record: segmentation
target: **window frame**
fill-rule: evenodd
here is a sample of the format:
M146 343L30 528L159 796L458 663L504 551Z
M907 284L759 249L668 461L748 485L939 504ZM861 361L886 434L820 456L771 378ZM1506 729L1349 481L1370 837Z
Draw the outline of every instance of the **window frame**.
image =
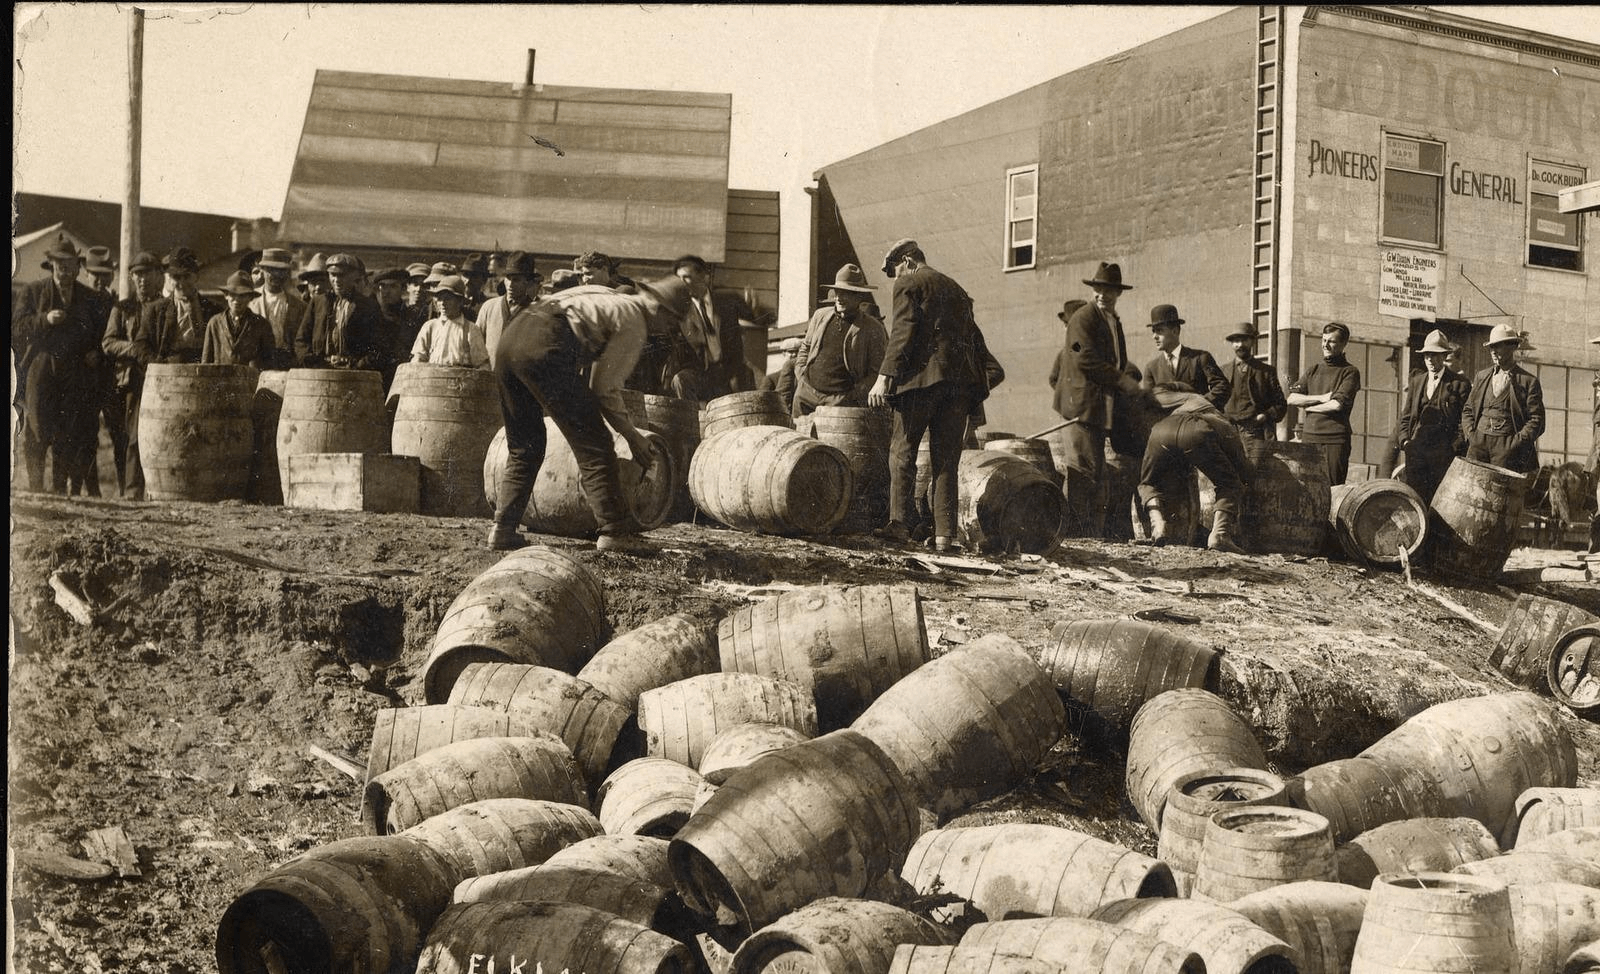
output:
M1575 170L1580 174L1579 183L1588 182L1589 168L1578 164L1538 158L1530 153L1526 155L1527 173L1527 197L1524 206L1524 238L1522 250L1523 264L1526 268L1582 275L1586 273L1587 263L1584 228L1584 221L1581 214L1573 214L1575 219L1577 243L1572 247L1544 242L1537 242L1532 239L1534 214L1533 197L1537 195L1559 199L1546 192L1535 192L1532 176L1534 166L1539 165ZM1534 263L1531 258L1534 246L1576 254L1578 266L1573 268Z
M1377 231L1379 243L1440 252L1444 251L1446 212L1446 178L1448 171L1448 144L1444 140L1428 136L1416 135L1380 128L1379 186ZM1387 195L1390 170L1438 179L1438 202L1435 219L1435 241L1430 242L1389 235L1386 231ZM1391 164L1389 151L1390 139L1402 139L1439 146L1440 164L1438 173Z
M1002 268L1006 272L1034 269L1037 265L1039 248L1039 229L1038 216L1040 188L1038 163L1006 169L1005 178ZM1014 190L1016 176L1029 173L1033 175L1032 211L1030 217L1018 218L1013 216L1015 199ZM1013 263L1014 253L1019 245L1013 236L1015 225L1024 220L1031 222L1033 227L1032 237L1021 245L1030 247L1030 259L1025 263Z

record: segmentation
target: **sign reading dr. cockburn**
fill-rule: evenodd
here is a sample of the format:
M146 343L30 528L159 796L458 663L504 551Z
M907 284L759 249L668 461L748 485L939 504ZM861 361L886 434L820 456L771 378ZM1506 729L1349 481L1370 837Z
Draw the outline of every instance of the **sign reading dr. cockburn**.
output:
M1379 313L1406 318L1437 315L1441 265L1444 257L1440 254L1403 250L1386 249L1380 252L1380 286Z

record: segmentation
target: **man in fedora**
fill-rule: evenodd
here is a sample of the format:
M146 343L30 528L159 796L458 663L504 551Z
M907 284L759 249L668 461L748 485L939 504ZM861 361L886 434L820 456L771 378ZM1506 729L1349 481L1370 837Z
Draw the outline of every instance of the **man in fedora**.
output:
M1254 323L1247 321L1237 325L1226 338L1235 354L1224 377L1229 391L1222 405L1224 416L1233 423L1243 439L1275 440L1275 425L1286 414L1287 402L1275 369L1255 356L1258 334Z
M162 259L162 264L171 292L145 314L141 313L140 328L134 340L140 346L146 363L199 363L206 326L212 316L222 310L201 295L198 289L199 259L188 247L179 246Z
M1138 443L1118 399L1140 394L1140 372L1128 359L1125 335L1116 307L1122 293L1133 288L1123 283L1120 265L1101 261L1093 276L1082 280L1095 293L1092 300L1080 306L1066 318L1065 344L1057 372L1054 407L1059 415L1070 422L1061 431L1065 459L1066 531L1070 536L1095 537L1102 535L1106 511L1101 496L1106 442L1109 438L1117 453L1141 456L1144 444Z
M382 354L379 342L381 316L375 300L360 292L360 281L366 276L360 260L348 254L334 254L325 261L324 269L329 283L330 300L313 302L295 337L296 356L303 367L377 369Z
M1466 458L1527 474L1533 474L1538 468L1536 443L1544 428L1545 418L1539 379L1516 363L1517 352L1522 345L1522 337L1507 324L1495 325L1486 344L1495 363L1475 376L1461 415L1461 431L1468 444Z
M162 288L164 277L160 260L152 252L145 251L138 253L128 268L133 295L117 303L110 314L101 344L102 351L112 365L117 401L122 415L126 438L123 456L114 453L121 496L126 499L143 500L144 480L140 464L137 426L145 367L149 363L148 352L136 342L144 317L158 315L163 301Z
M1181 328L1184 322L1174 305L1163 304L1153 307L1149 325L1157 352L1147 363L1141 383L1146 390L1194 392L1206 398L1214 407L1221 408L1228 395L1227 382L1211 353L1200 349L1185 347L1181 339Z
M860 266L852 263L841 266L832 285L824 285L832 305L820 308L811 316L793 361L794 392L791 413L796 418L810 414L819 406L865 406L872 384L876 381L884 355L887 336L883 324L862 308L875 288L868 284Z
M265 248L257 265L260 278L260 294L250 302L250 310L267 321L273 340L274 351L268 369L288 369L293 361L293 340L295 332L305 315L307 304L287 286L292 264L291 254L283 248Z
M112 259L110 248L103 246L92 246L87 248L84 269L90 274L93 290L108 301L108 305L114 302L112 286L117 268L116 261Z
M935 551L960 550L957 534L958 464L968 418L988 393L971 298L957 282L929 266L920 245L913 239L898 240L887 253L881 269L893 280L891 325L879 374L867 396L867 406L893 409L890 455L890 510L888 523L878 531L880 537L902 542L910 539L910 526L915 515L914 502L917 454L923 437L928 435L931 467L933 536Z
M1350 335L1348 327L1340 322L1329 322L1323 327L1321 337L1323 360L1312 365L1288 388L1287 405L1304 410L1300 441L1318 446L1323 454L1326 472L1331 486L1343 485L1348 472L1352 439L1350 416L1360 385L1360 371L1347 360L1344 354Z
M16 405L20 406L22 451L29 490L43 490L46 458L51 462L51 490L65 494L84 484L89 459L93 451L99 403L94 399L96 374L101 358L99 337L104 316L101 299L78 279L83 254L63 233L46 253L52 275L13 291L12 340L17 372Z
M1441 329L1428 332L1421 350L1425 371L1412 377L1405 392L1403 410L1398 425L1396 445L1406 455L1401 478L1417 492L1424 502L1430 502L1453 459L1464 453L1466 445L1461 429L1461 417L1471 387L1465 378L1447 367L1446 360L1453 348Z
M506 323L537 300L541 278L536 268L534 254L517 251L502 257L502 271L503 293L484 302L478 313L477 322L481 329L487 350L491 370L496 359L496 348Z
M441 313L424 324L411 350L411 362L488 369L490 361L481 328L466 316L464 310L467 299L467 283L458 275L449 275L435 285L431 295L438 304Z
M463 313L469 318L476 321L478 311L485 299L484 288L490 276L487 256L480 253L472 253L465 258L459 268L459 273L466 285L466 305Z
M222 289L227 306L226 310L213 316L208 323L200 359L203 364L248 365L260 370L269 367L275 356L275 344L271 329L265 318L250 309L250 303L261 294L253 285L250 273L239 270L229 276Z
M412 308L405 303L406 291L409 285L409 275L406 269L388 266L372 276L372 288L380 315L379 330L380 362L378 367L385 389L389 388L398 365L409 361L411 349L421 328L421 323L413 324Z

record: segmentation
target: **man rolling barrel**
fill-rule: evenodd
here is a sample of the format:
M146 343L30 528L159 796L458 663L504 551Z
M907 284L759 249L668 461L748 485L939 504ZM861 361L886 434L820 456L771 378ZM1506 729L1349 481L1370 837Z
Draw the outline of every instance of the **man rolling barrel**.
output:
M522 311L506 324L496 350L494 370L499 384L508 455L497 490L494 520L486 542L492 550L511 550L527 544L517 529L525 512L546 448L545 415L549 416L566 439L578 464L583 493L599 528L598 550L650 555L655 550L639 537L641 530L624 500L610 425L627 441L635 461L647 469L650 463L650 444L631 421L620 393L625 379L634 369L651 327L680 321L688 309L688 290L680 279L673 277L638 286L638 293L624 294L602 286L573 287Z
M1243 554L1235 539L1242 493L1252 477L1239 433L1225 417L1200 394L1177 391L1155 391L1153 403L1168 415L1161 416L1141 398L1130 398L1128 403L1142 414L1134 421L1141 424L1153 420L1142 462L1138 491L1150 522L1149 542L1159 546L1168 542L1165 514L1177 495L1186 492L1197 468L1215 485L1214 520L1206 546L1212 550Z

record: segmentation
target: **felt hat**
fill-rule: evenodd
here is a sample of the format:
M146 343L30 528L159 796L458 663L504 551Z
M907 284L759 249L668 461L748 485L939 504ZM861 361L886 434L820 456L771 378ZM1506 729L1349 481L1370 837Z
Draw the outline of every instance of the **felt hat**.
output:
M393 281L403 284L408 283L410 277L407 271L398 267L390 267L382 270L373 277L373 282L378 283L386 281Z
M506 257L503 273L508 276L515 275L531 278L536 278L540 276L536 269L534 254L517 250Z
M435 285L445 278L458 275L458 269L456 265L445 261L439 261L432 265L423 284L430 286Z
M895 243L886 254L883 263L883 272L892 279L895 275L894 266L910 252L916 250L920 250L920 246L914 239L902 238Z
M467 291L466 282L464 278L458 275L447 275L439 280L431 290L430 294L437 295L450 294L465 300Z
M548 282L552 291L564 290L569 287L576 286L581 283L581 276L578 271L566 268L561 268L553 271Z
M85 255L77 247L65 234L58 234L56 241L46 252L46 257L52 259L83 259Z
M1420 351L1424 353L1436 353L1447 354L1455 348L1440 329L1434 329L1428 333Z
M1057 313L1057 317L1064 323L1069 322L1072 316L1081 308L1087 305L1087 301L1080 299L1071 299L1064 302L1062 310Z
M87 249L87 258L84 267L92 274L113 274L117 268L116 262L111 259L110 247L94 246Z
M1489 340L1484 343L1484 347L1492 347L1499 344L1510 342L1522 345L1523 337L1508 324L1497 324L1492 328Z
M299 279L304 280L311 277L326 276L325 256L321 253L315 253L304 265L298 275Z
M1232 331L1224 339L1230 341L1245 339L1255 341L1260 337L1254 322L1244 321L1233 327Z
M649 294L654 297L665 307L668 312L680 318L688 313L690 297L687 284L683 279L675 275L671 275L650 282L637 284L639 292Z
M161 269L161 261L151 251L140 251L128 268L130 272L141 272Z
M162 262L163 269L169 271L184 271L196 274L201 266L198 257L187 247L179 246L167 255Z
M825 290L838 290L865 293L870 293L877 289L867 283L863 271L859 265L852 263L847 263L838 269L834 283L821 285Z
M1182 326L1186 321L1179 316L1175 305L1161 304L1153 307L1151 311L1151 319L1148 326L1152 329L1158 326Z
M226 282L220 289L225 294L233 296L257 296L260 292L254 287L248 272L242 271L236 271L230 274Z
M292 266L292 257L288 250L280 248L265 248L261 253L257 266L265 269L289 271Z
M1092 286L1101 286L1113 288L1124 291L1131 290L1132 286L1123 283L1120 265L1116 263L1101 262L1093 277L1082 279L1083 283Z

